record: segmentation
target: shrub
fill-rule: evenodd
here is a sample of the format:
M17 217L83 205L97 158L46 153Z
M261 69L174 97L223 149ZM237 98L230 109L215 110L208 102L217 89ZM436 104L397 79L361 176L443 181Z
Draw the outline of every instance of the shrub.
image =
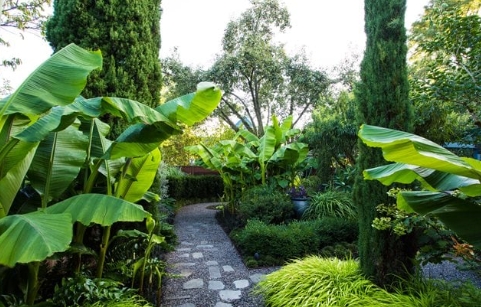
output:
M321 193L316 193L312 195L309 206L303 214L303 219L317 219L325 217L338 217L353 220L357 219L357 210L353 201L350 193L341 191L328 191Z
M63 279L61 285L55 288L55 292L51 301L56 306L81 306L85 304L91 304L97 302L102 302L126 299L128 299L135 295L136 290L125 287L120 283L109 279L90 279L83 276L78 276L71 278Z
M338 218L329 217L331 218L323 218L318 220L310 221L316 225L316 232L320 239L320 248L342 242L347 242L351 243L357 240L359 232L358 223L354 221Z
M277 225L267 224L258 220L249 220L244 229L238 230L231 233L231 237L242 255L247 266L251 267L281 265L290 260L313 254L318 254L321 250L327 246L335 245L344 242L353 243L357 238L357 224L353 222L339 219L330 218L312 221L295 221L289 224ZM335 251L336 253L344 256L349 251L338 246Z
M318 249L319 243L319 239L316 234L315 225L310 223L294 222L287 225L269 225L261 221L255 220L249 220L245 228L239 231L235 231L231 236L245 258L246 266L253 257L259 266L281 265L288 260L301 257L309 253L315 253Z
M284 193L272 187L266 186L256 186L245 191L242 195L238 210L240 220L244 223L251 219L257 219L266 223L267 224L279 224L290 220L294 217L293 205L289 197Z

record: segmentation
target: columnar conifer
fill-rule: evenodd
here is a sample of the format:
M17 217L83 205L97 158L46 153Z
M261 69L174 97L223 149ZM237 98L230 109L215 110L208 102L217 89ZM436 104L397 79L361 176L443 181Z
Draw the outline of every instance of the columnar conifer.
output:
M365 0L365 30L367 37L366 47L363 60L361 64L361 81L357 88L356 94L357 106L356 114L358 125L365 124L381 126L406 131L411 130L411 109L408 99L408 85L406 59L407 47L404 20L406 0ZM364 181L362 177L362 170L386 164L379 149L368 148L359 141L359 155L357 163L358 171L354 191L354 197L360 212L360 227L359 250L362 271L380 285L386 285L390 283L394 275L403 275L413 267L411 261L415 253L414 240L408 236L398 237L388 231L378 231L371 226L376 213L376 207L380 204L393 203L394 199L387 196L388 189L376 181Z
M123 0L54 0L54 16L48 21L46 29L46 37L53 49L57 51L70 43L74 43L86 49L100 49L103 56L103 69L92 74L82 95L87 98L101 96L113 96L133 99L151 106L155 106L159 103L160 91L160 67L159 60L160 38L160 0L131 1ZM113 128L113 136L117 135L120 131L119 124L109 121Z

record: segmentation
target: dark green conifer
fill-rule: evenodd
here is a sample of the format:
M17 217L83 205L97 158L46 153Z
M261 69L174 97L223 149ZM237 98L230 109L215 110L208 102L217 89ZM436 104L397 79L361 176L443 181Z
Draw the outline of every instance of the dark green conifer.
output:
M103 56L103 70L92 73L82 95L88 98L102 96L113 96L133 99L153 107L157 106L159 102L161 82L159 58L160 40L160 0L131 1L125 0L54 0L54 14L47 24L46 29L46 37L55 52L59 50L70 43L74 43L84 48L93 50L100 49ZM122 124L108 120L112 128L112 136L117 136L122 129Z
M361 64L361 81L357 88L356 94L357 106L356 114L358 125L368 124L406 131L411 131L412 113L408 97L409 89L407 75L406 55L407 51L404 19L406 4L406 0L365 0L365 30L367 37L366 47L363 60ZM411 261L414 256L416 243L411 236L405 236L399 237L388 231L378 231L372 227L372 222L376 214L376 205L392 203L396 200L387 196L388 189L376 181L363 181L362 170L386 164L379 149L369 148L359 141L359 156L356 164L358 169L354 190L354 200L358 205L360 217L360 229L359 248L361 267L363 272L379 285L388 285L395 275L404 276L414 267Z

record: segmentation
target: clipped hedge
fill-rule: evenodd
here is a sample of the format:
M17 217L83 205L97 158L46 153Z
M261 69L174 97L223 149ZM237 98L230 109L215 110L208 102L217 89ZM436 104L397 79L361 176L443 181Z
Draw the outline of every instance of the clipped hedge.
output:
M207 199L218 200L223 194L224 188L222 179L220 176L212 175L186 175L188 176L176 177L168 177L168 192L169 196L177 200L200 199Z
M321 254L324 248L337 245L342 242L346 242L351 243L357 241L358 231L358 226L356 222L338 218L324 218L319 220L307 221L296 221L288 224L278 225L270 225L258 220L249 220L245 228L232 232L230 236L243 256L246 265L251 267L262 266L271 266L282 265L291 260L314 254ZM348 254L351 251L346 248Z
M294 217L294 206L289 196L284 192L279 191L274 187L267 186L267 185L253 187L243 192L239 205L238 212L238 217L244 226L248 220L259 220L267 224L280 224L292 220Z

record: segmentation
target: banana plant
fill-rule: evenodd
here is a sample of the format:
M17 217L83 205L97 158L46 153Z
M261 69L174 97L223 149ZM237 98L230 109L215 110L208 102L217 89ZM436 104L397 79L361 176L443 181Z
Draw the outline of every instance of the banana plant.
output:
M58 52L44 63L10 96L0 100L0 233L0 240L4 257L0 257L0 265L11 267L19 263L27 263L31 269L26 301L29 305L33 304L38 288L38 276L39 262L57 252L65 251L72 239L72 224L76 223L84 228L92 224L100 224L104 229L96 276L101 276L111 225L118 221L139 221L150 215L133 202L143 198L152 183L160 158L158 147L163 140L182 131L177 122L192 124L203 119L213 111L220 101L221 92L213 83L199 83L197 92L186 95L153 109L133 100L111 97L85 99L79 95L85 85L88 74L102 65L102 58L99 51L87 51L75 45L71 44ZM8 215L15 197L26 178L42 198L41 213ZM115 140L111 141L106 138L109 127L99 121L99 117L106 113L123 118L133 124ZM78 178L83 178L82 190L74 192L80 194L58 202ZM104 194L91 193L100 181L105 183ZM55 227L50 227L48 232L42 230L54 222ZM81 230L75 237L82 238ZM43 252L38 255L31 250Z
M409 184L417 181L423 189L419 191L402 191L397 196L397 205L400 209L425 215L434 215L449 228L462 238L477 248L481 248L481 206L479 200L481 193L481 161L466 157L459 157L436 143L416 135L400 131L369 125L362 125L358 133L359 138L368 146L381 148L385 159L394 163L365 170L363 172L365 180L377 180L386 186L395 183Z

